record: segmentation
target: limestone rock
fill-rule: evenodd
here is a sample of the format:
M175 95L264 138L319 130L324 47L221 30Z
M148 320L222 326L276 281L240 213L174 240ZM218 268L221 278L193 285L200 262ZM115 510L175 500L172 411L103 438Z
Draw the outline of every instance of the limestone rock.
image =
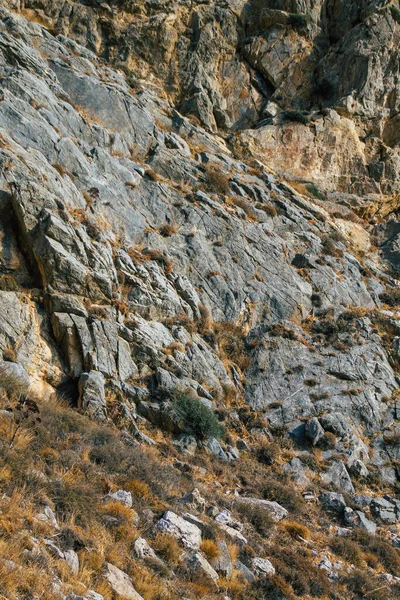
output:
M329 469L322 477L322 481L327 484L330 483L337 488L345 491L350 494L354 494L355 491L349 475L343 462L342 461L338 461L333 463Z
M118 502L129 508L133 507L132 506L132 494L129 492L125 490L118 490L118 491L111 493L110 493L103 497L103 502L112 501Z
M266 517L270 519L276 523L287 517L288 511L278 503L274 501L270 501L254 498L239 498L235 500L235 504L239 506L243 509L247 507L255 507L260 511L265 513Z
M106 419L105 381L103 375L99 372L95 371L91 371L88 373L82 373L82 374L79 380L79 405L82 410L93 418L101 421Z
M191 574L193 580L200 582L204 582L209 585L211 584L216 590L218 587L217 582L219 578L218 574L204 557L203 555L196 551L192 551L185 554L184 560Z
M346 507L346 503L342 494L333 492L323 492L319 497L320 500L324 508L338 514L342 514Z
M201 540L201 530L195 525L188 522L171 511L166 511L161 519L156 523L156 527L160 530L169 534L177 538L185 546L189 548L199 548Z
M218 574L225 578L229 580L231 578L233 569L232 561L229 552L226 542L223 540L217 540L217 544L219 555L215 558L210 561L212 566Z
M0 361L0 386L8 392L8 393L19 394L26 392L30 385L30 379L28 374L22 366L14 362Z
M256 557L252 559L252 569L255 574L259 577L263 577L275 574L275 569L269 560L262 558Z
M110 563L106 563L104 570L104 577L114 593L130 600L143 600L134 587L131 578L121 570Z

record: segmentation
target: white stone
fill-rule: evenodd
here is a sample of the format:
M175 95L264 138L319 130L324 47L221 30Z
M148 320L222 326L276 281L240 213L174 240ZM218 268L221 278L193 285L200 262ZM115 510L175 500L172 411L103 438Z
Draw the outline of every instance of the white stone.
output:
M135 590L131 578L124 572L110 563L106 563L104 572L104 576L115 594L117 594L127 600L143 600L142 596Z
M156 527L162 531L168 533L181 541L186 547L195 549L199 548L201 540L201 531L197 526L186 521L171 511L166 511L161 519L156 523Z
M107 494L103 499L103 501L107 502L108 501L115 501L120 503L124 505L129 508L133 507L132 506L132 494L129 492L121 489L115 492Z
M275 569L269 560L258 557L252 558L252 568L253 572L259 576L270 575L275 575Z

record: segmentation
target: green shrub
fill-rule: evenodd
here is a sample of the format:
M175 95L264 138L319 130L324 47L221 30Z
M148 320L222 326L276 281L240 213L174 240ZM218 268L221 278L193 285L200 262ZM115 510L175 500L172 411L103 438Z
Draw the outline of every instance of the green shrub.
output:
M320 200L324 200L325 198L325 196L318 190L314 184L309 184L305 186L309 193L310 193L315 197Z
M178 392L173 403L174 410L183 423L184 428L186 432L191 434L200 439L208 437L221 437L223 430L219 423L214 412L199 400L195 398L191 398L180 392Z
M328 79L324 78L315 85L314 92L315 96L324 99L328 100L332 98L335 94L335 87L332 82Z

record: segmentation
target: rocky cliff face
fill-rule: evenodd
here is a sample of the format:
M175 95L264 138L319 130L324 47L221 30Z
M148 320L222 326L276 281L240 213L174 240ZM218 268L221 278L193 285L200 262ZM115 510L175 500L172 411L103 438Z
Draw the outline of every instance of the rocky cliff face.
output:
M321 502L340 514L333 522L375 531L377 522L395 557L400 513L398 493L400 446L398 273L400 228L397 213L400 175L398 61L400 10L397 2L344 2L340 0L191 3L15 0L0 7L0 246L0 345L4 359L0 366L8 399L18 386L43 401L57 394L85 414L109 427L113 423L142 445L155 444L161 428L167 452L195 452L195 462L208 453L240 472L242 462L263 463L313 498L325 489ZM225 429L225 437L190 436L176 404L180 393L215 412ZM329 592L304 591L267 579L279 598L307 597L356 598L366 591L354 591L321 556L325 545L318 541L317 560L330 575ZM214 570L200 553L184 560L189 573L206 573L210 592L225 569ZM136 598L122 572L109 559L105 577L118 597ZM250 553L241 561L243 582L274 575L266 563L252 562ZM275 462L265 449L275 438L292 445L286 460ZM167 514L162 526L179 537L191 521ZM236 495L249 498L243 472L235 479ZM251 593L226 584L225 592L235 599ZM387 592L395 580L389 574L380 588ZM371 562L367 568L390 571L387 562L381 567ZM318 526L327 532L326 515Z

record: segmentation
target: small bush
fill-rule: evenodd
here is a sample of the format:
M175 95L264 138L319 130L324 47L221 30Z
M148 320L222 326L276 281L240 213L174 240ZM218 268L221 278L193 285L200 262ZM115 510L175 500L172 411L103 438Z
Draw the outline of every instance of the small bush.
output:
M199 400L195 398L190 398L182 393L177 393L173 403L173 407L177 415L183 422L183 426L186 432L191 434L200 439L204 439L208 437L221 437L223 430L219 423L213 411Z
M386 570L394 575L400 573L400 550L395 548L386 541L378 536L372 535L365 531L359 530L352 534L354 538L365 552L372 553L376 555Z
M311 194L316 198L320 200L324 200L325 198L324 194L319 191L317 187L313 184L307 184L306 187L307 191Z
M18 283L16 279L11 275L6 274L0 276L0 291L14 291L18 290Z
M259 210L261 210L271 217L275 217L278 214L276 209L274 205L257 202L255 206Z
M306 16L302 14L296 13L290 13L288 16L287 23L296 29L301 29L306 27L308 22Z
M400 445L400 431L395 431L397 432L388 432L383 435L383 438L386 445Z
M332 98L335 94L335 87L332 82L328 79L324 78L319 82L315 85L314 92L315 96L328 100Z
M229 321L224 321L215 324L215 342L219 349L220 354L228 361L234 363L241 371L245 371L250 366L250 357L246 351L245 338L245 333L241 327Z
M312 555L309 551L301 548L295 550L290 547L282 547L277 545L270 548L271 561L286 584L290 584L296 595L302 598L308 596L320 598L321 597L328 597L331 587L327 574L324 570L320 569L314 564Z
M396 598L394 596L389 596L389 585L379 585L376 580L377 579L371 578L370 574L363 570L357 569L342 580L352 594L351 598L367 598L370 600L386 600L390 597Z
M206 168L205 179L206 177L206 187L209 192L221 195L225 195L229 194L230 190L229 179L225 173L221 172L216 167L210 166Z
M256 598L268 598L268 600L296 600L296 597L292 590L291 586L279 575L275 575L273 576L262 580L257 582L256 587L257 585L257 594ZM262 594L259 597L258 593ZM247 593L245 597L248 597Z
M307 125L309 121L309 119L306 113L302 111L298 110L287 110L283 111L283 120L286 122L299 122L305 125Z
M276 453L276 449L270 444L265 444L256 449L256 455L257 461L261 463L269 466L273 464L275 460Z
M163 237L169 237L176 234L177 233L179 229L179 225L175 222L170 223L166 222L160 227L159 232Z
M363 556L361 548L358 544L347 537L342 537L337 536L333 540L330 545L331 549L338 555L349 562L353 563L356 566L361 566L363 561Z
M17 354L14 348L10 347L8 347L3 350L3 360L7 362L17 362Z
M123 486L126 490L131 492L134 497L137 497L145 500L149 500L151 498L152 494L150 487L146 482L133 478L129 482Z
M288 510L292 512L299 512L302 508L302 503L300 499L289 485L285 485L274 479L270 478L265 479L262 492L265 499L271 501L276 501Z
M273 526L274 526L274 522L268 513L263 507L256 504L250 504L240 505L239 503L238 510L244 520L245 519L250 523L251 523L256 530L260 535L266 536L270 533Z

